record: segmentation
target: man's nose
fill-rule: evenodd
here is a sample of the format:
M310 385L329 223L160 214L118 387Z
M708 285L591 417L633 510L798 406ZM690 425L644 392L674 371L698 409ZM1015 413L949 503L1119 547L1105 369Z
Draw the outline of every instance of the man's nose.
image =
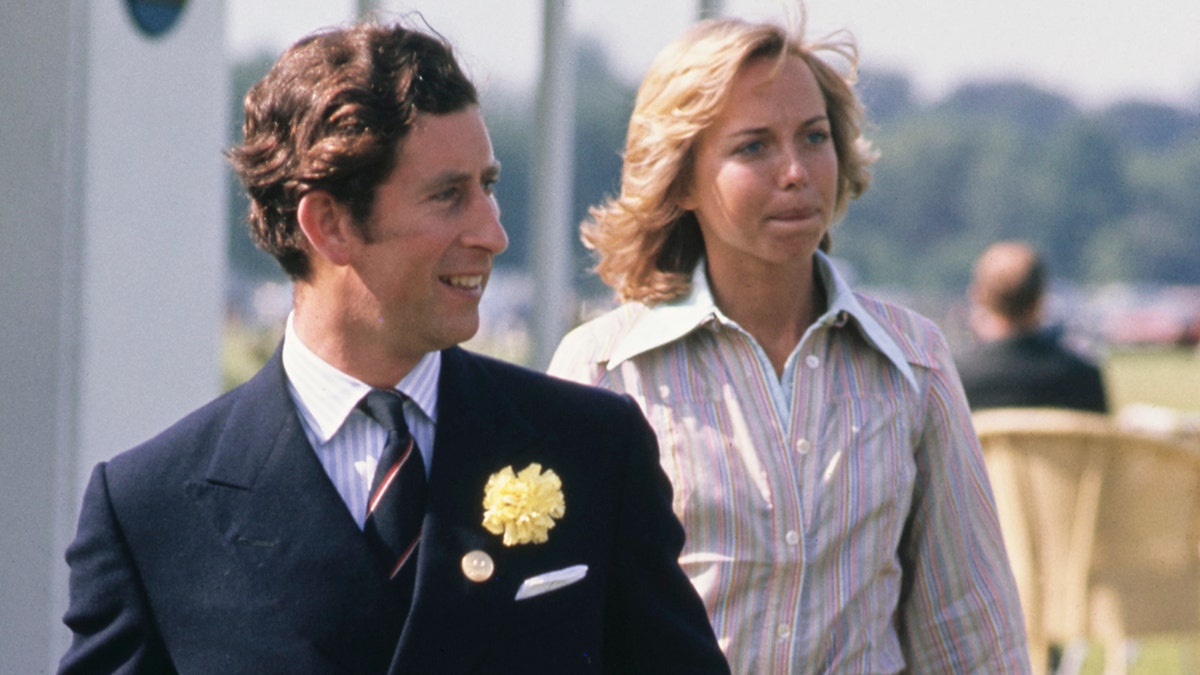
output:
M472 215L472 225L466 239L468 245L485 249L494 255L500 253L508 247L508 238L499 218L499 207L494 195L487 195L480 202L478 213Z

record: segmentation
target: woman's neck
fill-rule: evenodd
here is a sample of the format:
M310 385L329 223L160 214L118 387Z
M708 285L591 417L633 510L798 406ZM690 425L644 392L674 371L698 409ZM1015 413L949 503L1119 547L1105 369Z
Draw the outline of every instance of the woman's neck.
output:
M815 322L824 309L824 298L819 285L815 280L813 260L811 256L805 263L779 267L732 268L717 264L708 266L708 277L714 300L721 311L748 332L765 350L777 376L781 375L787 359L811 324Z

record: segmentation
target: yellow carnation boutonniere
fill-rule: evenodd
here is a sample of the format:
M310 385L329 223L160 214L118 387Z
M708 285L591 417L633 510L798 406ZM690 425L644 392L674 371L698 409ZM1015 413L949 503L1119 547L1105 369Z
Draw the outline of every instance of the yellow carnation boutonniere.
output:
M559 477L551 469L542 474L542 466L537 463L533 463L515 475L511 465L491 475L485 487L483 526L490 532L498 535L503 534L503 545L508 546L529 543L543 543L547 541L549 529L555 526L554 520L562 517L566 509Z

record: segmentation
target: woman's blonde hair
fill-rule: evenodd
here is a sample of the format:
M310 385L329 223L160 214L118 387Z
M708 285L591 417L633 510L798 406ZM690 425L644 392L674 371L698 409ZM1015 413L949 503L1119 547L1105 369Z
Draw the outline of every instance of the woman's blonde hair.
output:
M712 19L699 22L659 53L652 63L638 91L627 134L620 194L591 209L581 228L583 242L600 257L595 270L622 300L636 300L652 304L677 297L689 291L692 273L705 248L695 215L675 203L689 180L695 139L721 113L735 78L745 64L753 59L799 57L809 66L824 95L838 162L838 182L834 219L842 217L850 200L859 196L868 186L875 153L862 135L863 107L853 88L856 77L857 49L850 37L804 44L802 16L795 34L774 23L749 23L738 19ZM818 56L827 52L844 60L847 73L841 73ZM827 233L821 248L828 250Z

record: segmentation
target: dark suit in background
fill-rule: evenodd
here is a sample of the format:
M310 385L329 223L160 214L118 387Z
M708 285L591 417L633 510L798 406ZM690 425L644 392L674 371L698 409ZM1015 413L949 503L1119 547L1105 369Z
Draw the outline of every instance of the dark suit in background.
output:
M977 257L968 291L971 327L977 339L976 344L954 355L970 407L974 410L1001 407L1057 407L1105 413L1109 410L1101 369L1062 344L1059 330L1045 328L1047 271L1040 255L1032 245L1023 241L1000 241L992 244Z
M956 362L972 410L1001 407L1059 407L1104 413L1108 411L1107 398L1099 368L1062 345L1053 332L1045 331L1015 336L979 344L957 356Z

